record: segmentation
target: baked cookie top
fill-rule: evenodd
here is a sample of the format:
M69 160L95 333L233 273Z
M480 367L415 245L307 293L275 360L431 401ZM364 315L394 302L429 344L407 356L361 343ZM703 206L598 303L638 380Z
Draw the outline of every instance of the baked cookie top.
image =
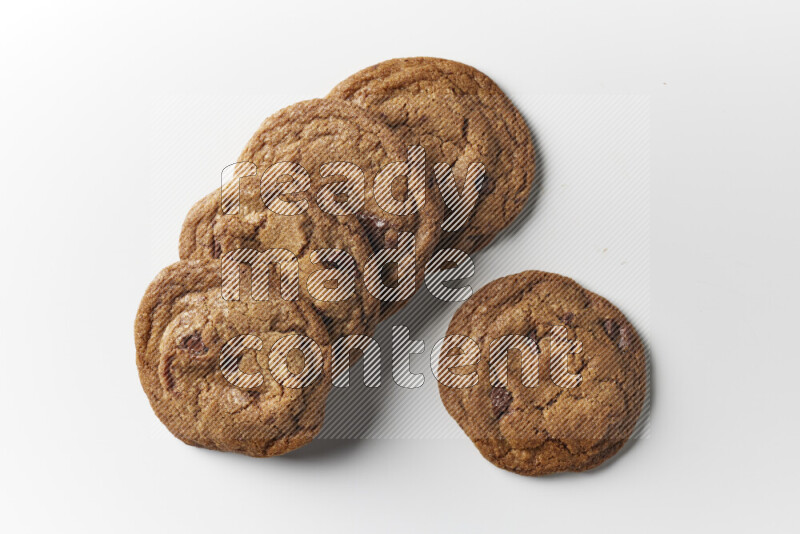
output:
M249 285L246 277L242 278L240 300L226 300L222 297L221 266L218 260L180 261L162 270L148 288L141 302L135 322L135 337L140 381L157 416L174 435L188 444L216 450L239 452L253 456L270 456L282 454L308 443L320 430L324 415L324 404L331 385L331 357L329 339L321 320L310 306L302 301L246 301Z
M463 227L452 235L446 235L448 245L470 253L482 248L501 230L509 225L520 212L528 197L534 180L534 148L530 132L521 114L498 86L486 75L470 66L450 60L426 57L390 59L362 70L339 83L327 97L354 102L376 113L408 144L420 144L426 149L428 161L446 163L453 166L455 180L462 191L469 163L484 163L486 176L471 218Z
M225 214L220 208L221 191L217 190L197 202L189 212L182 227L179 250L181 259L219 258L232 253L243 263L253 264L257 257L252 254L239 254L235 252L244 249L262 252L269 251L288 251L296 259L298 286L303 299L312 305L322 317L332 340L351 334L371 335L380 317L381 302L368 291L364 284L363 269L372 251L363 229L354 217L337 218L323 212L311 202L304 212L293 215L281 215L267 209L259 199L258 184L253 180L242 183L240 207L237 213ZM272 298L280 298L286 282L282 278L291 273L291 267L285 263L269 267L267 274ZM279 261L286 257L279 252L269 259ZM346 256L332 250L346 251Z
M375 196L375 176L389 163L407 161L406 145L371 112L349 103L326 99L315 99L294 104L281 110L265 120L246 146L238 161L255 162L261 174L274 163L284 161L300 163L311 176L310 193L316 198L322 186L343 180L340 175L334 174L328 178L320 177L320 165L332 162L347 162L357 165L365 174L364 188L365 204L357 215L375 248L382 248L385 244L386 233L394 230L415 233L418 251L428 251L436 242L440 234L443 207L435 196L427 195L416 204L416 212L406 215L396 215L382 208ZM406 190L394 190L395 196L404 195Z
M371 113L353 104L336 100L318 99L298 103L283 109L266 119L250 140L239 158L239 162L251 162L258 167L252 176L240 176L241 203L257 201L251 210L267 210L258 196L262 175L284 163L299 164L306 172L310 183L307 191L277 195L278 199L317 205L337 220L352 229L354 220L359 225L374 251L397 246L399 232L409 232L415 237L417 288L423 283L424 264L431 256L439 240L444 209L440 199L432 194L413 195L406 181L398 176L391 191L392 198L398 201L406 200L413 210L405 214L391 213L385 209L386 199L375 186L376 175L387 165L407 161L406 147L392 131ZM336 212L343 206L353 208L351 192L345 188L335 192L335 185L346 181L345 176L363 172L363 203L351 214ZM207 218L190 215L184 226L181 242L181 258L193 254L192 236L200 236L207 232L186 227ZM211 194L203 210L219 210L221 193ZM382 307L382 319L400 308L407 300ZM213 223L229 222L232 217L218 218ZM279 171L271 173L279 183L282 179ZM291 219L294 215L283 215L277 219ZM355 243L358 232L350 231ZM331 202L339 206L331 210ZM350 165L336 165L339 161Z
M452 348L448 355L467 365L455 368L464 376L477 370L477 381L470 387L451 387L440 380L440 395L448 411L487 459L499 467L525 475L542 475L562 471L582 471L597 466L618 451L631 435L640 414L646 391L644 347L635 329L619 310L603 298L585 289L569 278L539 271L528 271L494 281L477 292L457 310L447 334L466 336L475 342L480 351L478 362L460 359L466 345Z

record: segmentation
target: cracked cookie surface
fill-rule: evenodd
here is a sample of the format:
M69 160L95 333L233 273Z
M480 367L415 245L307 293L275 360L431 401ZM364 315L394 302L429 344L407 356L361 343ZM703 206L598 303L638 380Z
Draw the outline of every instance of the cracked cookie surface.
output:
M322 427L325 401L331 386L331 358L328 334L316 312L303 301L282 301L224 300L221 294L220 262L216 260L179 261L161 271L144 294L135 322L135 337L140 381L156 415L173 434L186 443L210 449L237 452L253 456L271 456L285 453L310 442ZM242 372L261 376L261 384L247 383L246 388L233 385L223 374L221 364L222 348L240 336L256 336L262 347L248 346L233 358ZM270 365L269 354L275 343L295 333L311 339L320 350L316 353L293 350L286 353L285 366ZM280 370L299 375L307 371L317 378L304 387L295 387Z
M635 329L620 311L605 299L583 288L571 279L550 273L529 271L495 280L473 295L456 313L448 329L448 335L457 334L471 338L480 348L480 359L457 368L462 375L477 372L477 382L470 387L454 388L440 383L439 390L445 407L486 459L499 467L522 474L538 476L563 471L583 471L597 466L615 454L629 438L639 417L646 392L644 347ZM510 334L531 340L531 350L521 349L492 352L492 342ZM490 354L494 355L495 368L490 367ZM505 379L496 371L506 367ZM450 355L459 358L456 348Z
M534 179L534 148L531 134L521 114L498 86L486 75L470 66L450 60L426 57L413 57L388 60L364 69L340 82L327 97L354 102L376 113L408 144L420 144L425 148L428 162L443 162L453 166L456 182L462 190L469 163L482 162L486 169L486 178L471 217L460 230L444 236L448 245L469 252L477 251L488 243L517 217L529 196Z
M322 177L321 166L327 163L350 162L363 172L363 205L353 214L335 214L330 216L346 225L357 223L374 251L397 246L398 232L408 232L414 234L416 251L416 288L420 287L424 278L423 266L433 253L441 234L443 207L436 195L425 194L424 198L408 196L407 184L401 179L396 180L391 195L400 202L409 197L417 209L412 213L401 215L390 213L383 209L374 194L375 177L386 164L407 161L406 148L398 137L385 125L369 112L353 104L336 100L318 99L298 103L283 109L266 119L250 140L239 158L239 162L251 162L257 166L256 175L241 178L243 196L257 197L260 177L276 163L289 162L300 164L310 177L310 186L307 191L283 195L279 198L294 201L306 201L310 205L318 201L322 189L330 190L331 184L345 182L343 176L332 169L330 176ZM190 215L184 225L181 241L181 258L194 254L191 236L203 234L205 230L186 227L209 218ZM382 305L380 318L386 318L404 305L405 301ZM219 208L221 193L216 193L216 200L211 198L204 210ZM333 194L336 202L347 203L349 193ZM260 210L267 209L262 202ZM287 220L294 216L282 216Z
M241 186L241 200L238 213L224 214L220 208L221 193L218 189L195 204L188 214L182 228L179 251L181 259L219 258L233 251L245 248L258 251L283 250L290 252L297 260L299 289L304 300L314 306L321 316L333 341L344 335L358 334L371 335L380 317L381 302L368 291L363 280L363 269L372 251L361 225L353 218L338 219L323 212L314 204L310 203L304 212L289 216L277 214L265 208L259 197L258 183L254 180L244 180ZM279 291L286 268L283 263L280 268L273 266L269 271L270 296L281 299ZM345 251L350 257L344 255L325 259L319 252L328 249ZM347 292L334 297L332 293L337 289ZM354 281L352 287L347 287L350 279Z

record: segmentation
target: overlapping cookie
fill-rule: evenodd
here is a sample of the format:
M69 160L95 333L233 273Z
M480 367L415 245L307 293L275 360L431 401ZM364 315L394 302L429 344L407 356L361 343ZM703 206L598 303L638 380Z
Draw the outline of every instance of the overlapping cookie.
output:
M238 452L253 456L270 456L282 454L308 443L320 430L324 416L324 404L331 387L331 355L330 339L322 321L312 307L302 299L258 301L249 298L250 288L246 277L242 277L241 295L238 300L222 298L221 262L217 260L180 261L164 269L149 286L142 300L135 322L135 337L140 381L157 416L176 437L189 444L211 449Z
M198 202L190 211L184 223L180 239L180 255L182 259L223 258L232 262L253 265L260 261L270 264L261 275L265 276L272 299L285 299L286 285L290 284L320 314L332 340L351 334L371 334L379 319L381 303L365 286L363 270L373 252L362 228L354 218L339 220L323 212L315 204L309 204L303 212L289 216L281 215L265 208L259 197L257 181L247 180L241 187L242 201L237 213L225 214L220 208L220 190L215 191Z
M530 131L520 113L500 88L486 75L470 66L450 60L426 57L414 57L389 60L369 67L349 77L336 86L328 97L353 102L379 115L401 138L406 145L423 145L432 161L446 163L452 167L455 181L463 196L473 184L465 184L470 163L481 163L485 168L485 176L469 218L462 228L445 236L447 245L468 252L474 252L485 246L517 217L528 198L534 181L534 148ZM445 203L451 207L454 193L440 186Z
M400 247L400 235L413 236L413 251L397 270L382 273L385 286L392 289L402 280L412 279L414 283L381 300L381 314L373 314L370 302L383 295L373 289L371 297L364 288L365 280L361 280L356 292L360 296L351 302L333 304L314 302L325 316L359 316L344 309L363 305L367 320L387 317L401 308L423 282L425 262L429 259L439 241L443 211L441 201L432 194L423 169L403 168L409 157L406 148L392 131L368 112L353 104L336 100L318 99L294 104L269 117L252 137L238 160L254 164L248 175L237 176L239 209L223 211L221 191L214 191L193 207L185 221L180 240L180 258L217 257L243 245L263 249L282 247L304 256L319 248L349 248L362 274L367 263L367 246L373 252ZM346 319L344 324L334 318L336 334L345 326L348 333L359 333L354 323ZM301 260L301 278L311 275L310 262ZM393 166L399 171L393 175L380 174Z

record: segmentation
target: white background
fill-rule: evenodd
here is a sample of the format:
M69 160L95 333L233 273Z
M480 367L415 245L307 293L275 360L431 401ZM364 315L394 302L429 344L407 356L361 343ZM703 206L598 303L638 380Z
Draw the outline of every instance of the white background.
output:
M379 14L377 2L313 5L252 3L214 8L187 4L19 3L0 12L0 155L5 173L1 218L3 234L0 400L0 527L4 531L306 531L511 531L525 529L632 532L657 530L786 531L795 523L798 434L794 378L800 367L791 337L798 317L798 141L797 3L644 1L507 3L497 1L440 6L430 2L389 4ZM132 324L139 298L160 265L177 257L164 244L176 237L181 216L158 212L161 201L181 212L191 205L186 186L203 194L240 147L263 116L250 116L251 105L274 112L278 93L294 100L324 95L341 77L386 58L416 55L448 57L474 65L493 77L520 106L554 158L538 202L516 230L478 259L477 287L497 276L529 268L560 270L618 303L640 326L653 355L653 410L649 433L608 466L588 473L533 479L501 471L482 459L467 438L321 440L284 457L260 460L190 448L173 439L151 413L135 373ZM640 207L625 201L577 218L568 208L572 198L624 199L624 169L637 150L623 150L617 163L582 137L559 134L559 112L548 122L542 102L573 96L577 102L618 95L643 95L649 103L648 195ZM443 308L421 328L427 342L442 333L453 308ZM234 118L215 127L207 119L227 107ZM629 220L634 242L621 235L619 220ZM586 122L594 123L602 106L592 105ZM191 161L181 173L184 158L205 157L209 164ZM584 231L587 218L594 217L594 234ZM432 396L427 408L444 412Z

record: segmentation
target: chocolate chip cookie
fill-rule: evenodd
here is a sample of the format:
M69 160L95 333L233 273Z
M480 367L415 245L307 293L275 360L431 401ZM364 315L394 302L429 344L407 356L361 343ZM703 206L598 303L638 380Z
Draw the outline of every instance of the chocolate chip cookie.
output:
M439 240L444 209L439 197L427 193L431 184L426 181L421 188L412 187L402 174L398 175L388 191L376 187L376 176L388 166L408 161L409 155L400 139L385 125L371 113L353 104L337 100L317 99L294 104L267 118L250 140L239 158L239 162L251 162L258 167L253 176L241 176L244 193L258 191L258 182L264 175L271 176L275 192L265 192L262 184L262 200L278 203L277 208L291 211L296 206L314 203L341 222L356 221L361 225L374 251L397 247L400 232L413 234L415 242L416 289L421 285L424 277L424 264L431 256ZM279 192L281 181L290 172L281 167L297 163L302 169L294 168L294 179L308 183L291 193ZM386 318L408 302L406 298L399 302L385 303L381 309L381 318ZM202 235L209 232L185 227L208 217L192 217L186 221L183 232L184 236ZM183 258L192 252L191 238L182 237L181 252ZM344 187L348 177L359 177L353 183L364 184L357 191ZM387 284L391 285L398 275L391 272L384 273ZM403 201L408 208L405 212L396 205ZM214 199L203 209L214 209ZM217 193L217 207L221 195Z
M426 149L429 161L448 163L453 167L455 181L463 192L470 162L481 162L485 168L485 175L471 218L456 232L446 235L448 245L471 253L488 244L498 232L509 225L520 212L529 195L534 179L534 148L530 132L521 114L497 85L485 74L467 65L449 60L425 57L415 57L389 60L367 68L345 79L330 92L329 97L354 102L376 113L408 144L419 144Z
M381 302L368 291L364 284L363 269L372 252L364 230L355 218L336 218L323 212L311 202L301 214L281 215L265 208L260 198L257 180L246 180L241 183L239 208L236 213L225 213L220 207L221 191L216 190L196 203L188 214L182 228L179 251L181 259L219 258L244 249L255 251L282 251L271 258L275 263L268 270L269 291L273 298L281 299L280 290L285 283L284 277L291 273L291 266L284 261L296 262L299 291L305 301L313 305L325 323L332 340L348 335L357 334L371 335L380 317ZM255 254L239 254L239 261L252 264Z
M569 278L539 271L528 271L494 281L473 295L456 313L447 334L465 336L440 354L440 394L446 408L486 459L497 466L520 474L537 476L563 471L583 471L597 466L615 454L630 437L641 411L646 391L644 347L635 329L619 310L603 298L585 289Z
M188 444L216 450L233 451L254 456L270 456L282 454L308 443L320 430L324 414L324 404L331 387L331 358L329 338L323 323L311 306L300 299L296 301L273 300L255 301L246 299L249 288L247 277L242 277L240 301L222 298L221 265L219 260L180 261L164 269L149 286L142 300L135 322L135 337L140 380L155 413L174 435Z

